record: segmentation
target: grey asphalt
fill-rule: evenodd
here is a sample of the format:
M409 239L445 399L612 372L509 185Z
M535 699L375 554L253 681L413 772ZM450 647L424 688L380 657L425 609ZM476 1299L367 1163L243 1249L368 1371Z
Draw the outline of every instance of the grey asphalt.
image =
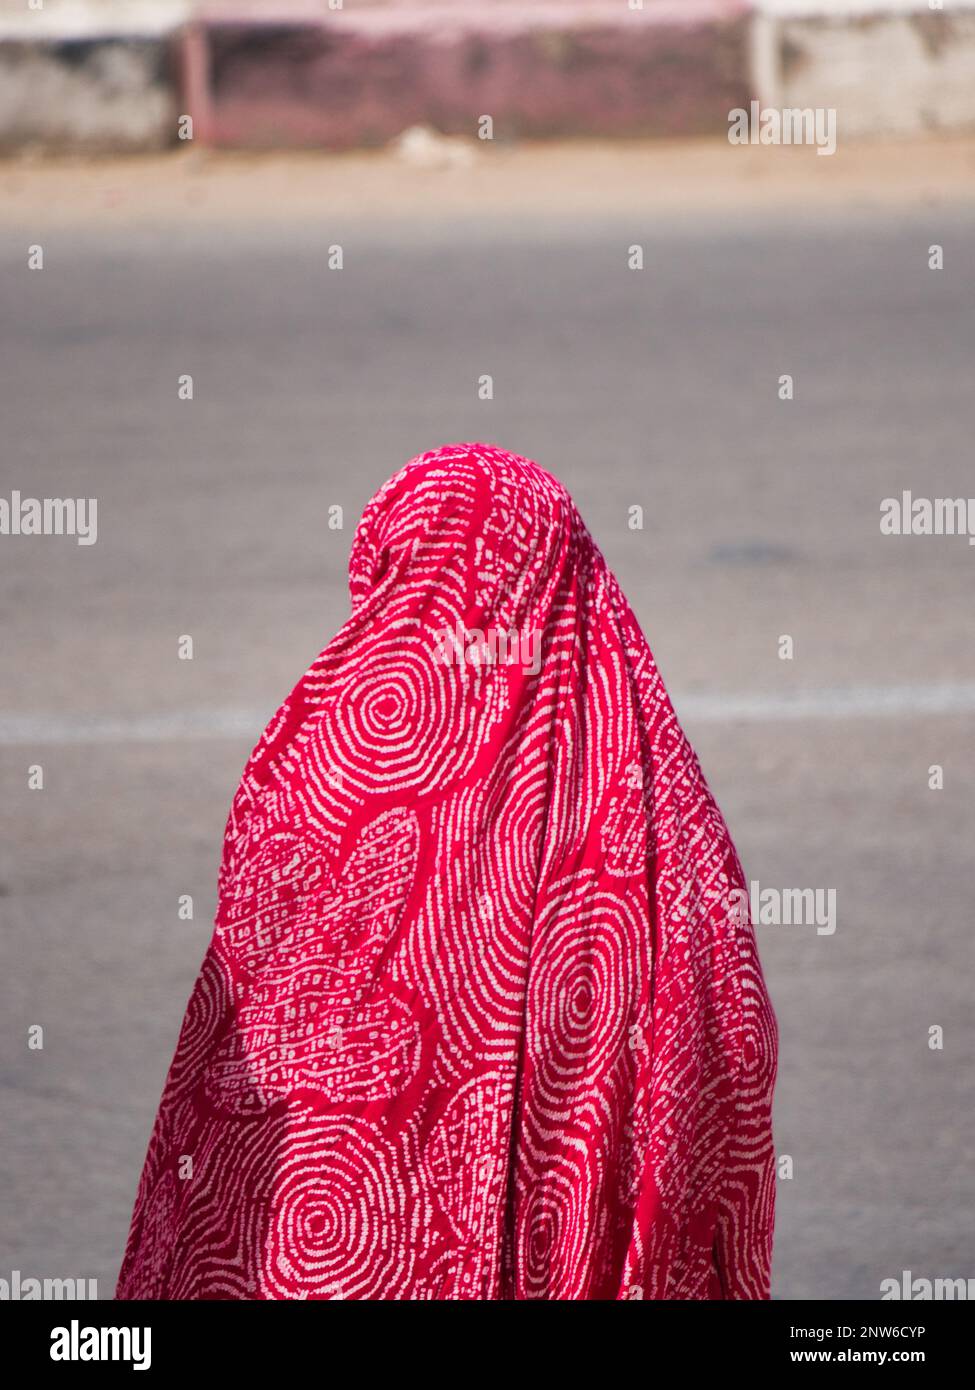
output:
M208 939L223 822L244 758L276 704L346 616L345 563L355 521L370 493L410 455L441 442L485 438L535 458L566 481L640 617L751 875L764 886L836 889L837 931L767 925L758 934L782 1037L775 1138L793 1173L780 1181L775 1296L877 1299L885 1277L975 1277L971 860L975 829L973 550L962 537L882 537L879 502L906 489L932 498L974 493L975 213L948 205L743 217L508 219L282 226L214 219L205 227L4 226L0 237L2 494L98 497L98 544L83 548L67 537L0 537L3 653L0 740L2 970L0 1274L94 1277L110 1297L149 1131L189 990ZM817 691L804 717L782 717L784 696ZM44 242L44 272L26 270L26 244ZM645 245L646 269L627 270L626 247ZM343 242L346 268L328 271L326 247ZM946 245L945 270L928 270L929 244ZM494 375L494 401L476 399L480 374ZM194 376L193 402L176 399L180 374ZM177 898L193 894L195 920L178 920ZM777 399L781 374L795 376L795 400ZM193 635L194 660L176 659L180 635ZM778 659L780 635L794 637L795 660ZM944 790L929 790L928 767L944 766ZM43 765L43 790L27 789L32 764ZM332 505L344 507L345 529L328 529ZM644 507L644 529L627 527L632 505ZM27 1047L31 1026L43 1026L43 1050ZM191 738L178 733L187 712L200 721ZM886 709L883 691L908 691Z

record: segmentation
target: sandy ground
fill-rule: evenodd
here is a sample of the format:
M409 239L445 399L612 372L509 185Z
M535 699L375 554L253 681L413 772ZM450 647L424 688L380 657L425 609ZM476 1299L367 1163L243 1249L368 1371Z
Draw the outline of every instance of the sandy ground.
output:
M775 1133L795 1172L781 1182L776 1296L877 1299L882 1278L975 1276L971 1006L975 740L974 549L961 537L882 537L878 504L888 495L967 496L972 490L975 261L972 141L960 141L759 159L716 146L510 148L465 169L417 170L385 157L161 160L88 166L22 162L0 166L0 401L5 435L0 493L99 498L99 540L91 548L57 537L0 541L0 921L0 1113L6 1193L0 1218L0 1273L95 1277L110 1296L151 1122L186 1000L208 937L220 836L236 778L263 721L346 615L345 565L353 524L372 490L414 452L451 439L490 438L538 459L567 482L642 621L752 876L766 886L836 889L837 931L764 926L759 937L783 1038ZM27 245L44 245L44 273L26 271ZM476 400L480 373L495 375L495 400ZM345 271L327 271L327 248L342 241ZM193 403L177 400L177 377L194 374ZM177 661L177 638L192 633L196 659ZM795 375L795 401L777 399L780 374ZM27 768L44 765L44 791L27 791ZM645 246L644 272L626 269L632 243ZM182 893L195 896L195 921L177 919ZM945 246L945 270L927 269L931 244ZM346 508L342 532L324 525L332 504ZM34 1023L46 1029L43 1052L24 1045ZM945 767L944 791L928 790L930 765ZM778 660L781 635L795 638L795 661ZM632 505L644 507L644 530L627 527ZM944 1028L944 1050L928 1048L930 1027Z
M296 220L329 215L428 221L432 215L509 220L514 211L520 217L619 215L753 213L800 210L811 215L837 207L934 207L946 202L975 201L975 135L840 145L833 156L821 156L811 147L731 147L725 140L605 142L507 145L438 138L407 156L388 151L325 156L313 153L280 155L219 154L188 148L164 156L96 161L30 156L0 162L0 226L43 216L46 225L226 222L234 218L293 226Z

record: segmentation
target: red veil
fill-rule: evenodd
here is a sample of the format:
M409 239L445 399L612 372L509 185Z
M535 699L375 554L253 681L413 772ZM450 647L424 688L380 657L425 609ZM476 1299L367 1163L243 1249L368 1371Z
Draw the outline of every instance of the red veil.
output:
M145 1161L117 1292L118 1298L343 1299L767 1299L775 1190L770 1115L778 1039L749 921L734 905L745 882L726 828L678 722L637 622L562 484L533 463L486 444L453 444L412 459L366 506L349 559L352 614L276 713L247 764L227 822L215 929L187 1010Z

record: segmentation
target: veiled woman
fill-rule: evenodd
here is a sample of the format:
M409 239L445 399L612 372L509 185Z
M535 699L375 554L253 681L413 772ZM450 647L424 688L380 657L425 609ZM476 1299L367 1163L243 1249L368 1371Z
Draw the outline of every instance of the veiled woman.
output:
M770 1119L777 1033L743 899L744 878L725 825L677 719L638 624L564 487L540 466L485 443L449 445L414 458L366 506L350 555L351 616L291 692L264 732L244 771L226 826L215 929L190 1000L146 1157L116 1296L131 1299L768 1299L775 1181Z

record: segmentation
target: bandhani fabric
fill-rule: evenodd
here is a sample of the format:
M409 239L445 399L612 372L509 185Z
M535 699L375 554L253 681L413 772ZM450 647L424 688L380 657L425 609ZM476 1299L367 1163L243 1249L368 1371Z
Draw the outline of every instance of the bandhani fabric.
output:
M366 506L350 558L351 616L276 712L246 766L226 826L215 928L185 1015L144 1165L116 1296L121 1299L604 1300L769 1298L774 1195L771 1108L777 1041L736 852L632 612L564 487L540 466L491 445L464 442L412 459Z

